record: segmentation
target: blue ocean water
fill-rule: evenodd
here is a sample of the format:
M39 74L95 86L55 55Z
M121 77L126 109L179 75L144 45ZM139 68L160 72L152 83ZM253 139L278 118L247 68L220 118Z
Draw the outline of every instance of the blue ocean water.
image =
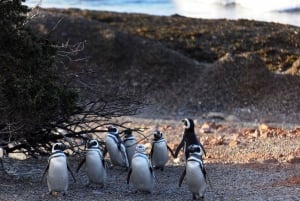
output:
M26 0L25 4L31 7L38 5L45 8L76 8L94 10L113 11L118 12L139 13L143 13L155 15L169 15L178 14L189 17L213 19L218 19L222 18L231 19L250 19L264 21L275 22L293 25L300 26L300 0L219 0Z

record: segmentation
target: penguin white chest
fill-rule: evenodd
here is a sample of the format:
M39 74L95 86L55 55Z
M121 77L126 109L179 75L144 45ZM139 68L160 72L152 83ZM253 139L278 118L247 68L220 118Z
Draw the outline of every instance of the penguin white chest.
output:
M168 160L168 152L167 145L165 141L161 141L159 142L154 142L153 145L152 150L153 148L153 152L151 156L151 161L153 168L160 167L164 167Z
M207 185L206 182L205 178L201 169L199 165L199 162L193 161L188 161L186 165L186 179L188 186L189 190L193 193L199 193L200 196L203 196L206 190Z
M141 191L152 192L154 185L154 178L152 173L150 169L149 163L147 159L137 156L139 157L133 157L131 165L132 171L130 179L131 182L136 189Z
M49 164L49 168L47 177L47 181L49 192L66 192L68 187L68 174L66 157L64 156L57 156L59 157L54 157L50 159Z
M92 151L88 150L86 156L86 169L89 180L91 182L95 183L104 184L104 182L106 178L106 171L102 161L101 154L100 155L99 151L93 150Z

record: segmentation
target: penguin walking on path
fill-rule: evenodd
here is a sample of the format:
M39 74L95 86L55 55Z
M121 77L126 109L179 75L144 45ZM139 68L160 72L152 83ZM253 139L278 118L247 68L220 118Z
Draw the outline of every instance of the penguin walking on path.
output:
M131 182L136 190L139 191L150 193L152 193L154 186L154 173L147 155L146 154L146 149L144 145L140 144L139 143L136 147L136 151L132 159L131 166L128 173L127 179L127 183L128 185L130 181Z
M189 155L189 156L186 163L186 166L179 180L179 186L180 188L184 178L185 177L186 177L186 181L189 189L192 194L192 199L195 200L204 200L204 196L207 186L207 173L204 166L202 157L203 153L202 148L200 145L191 145L188 147Z
M124 134L125 134L123 142L126 148L127 157L128 157L129 164L131 164L131 161L133 156L135 152L136 146L137 143L135 138L132 133L132 130L130 129L126 129L125 131L124 129Z
M48 173L47 176L47 182L49 193L49 194L53 194L55 192L63 192L63 195L66 195L68 187L68 170L69 170L74 180L75 183L77 181L76 180L67 162L67 160L66 156L63 152L66 148L65 144L61 143L55 143L52 147L52 153L49 157L47 166L42 177L42 181L43 181L45 174Z
M129 167L129 163L126 151L126 148L121 139L119 135L118 130L115 126L109 126L108 128L107 126L108 132L108 134L105 141L106 146L106 150L104 155L105 157L106 152L108 152L111 160L112 164L116 166L126 167L127 170Z
M205 156L206 154L206 152L202 144L201 144L196 136L194 126L194 121L188 118L186 118L181 121L185 124L184 125L185 128L184 133L182 139L180 143L176 149L174 154L174 158L177 158L179 152L183 147L183 149L185 153L185 159L187 159L189 154L189 152L186 148L193 144L200 145L204 153Z
M101 185L101 188L104 187L105 182L106 178L106 172L105 163L102 152L100 149L98 141L94 139L87 141L87 150L85 158L80 162L76 170L77 173L81 167L85 162L86 166L86 172L89 180L88 185L92 183L99 184Z
M168 160L168 150L170 151L173 156L173 153L171 149L167 144L166 140L163 137L163 133L157 130L155 131L154 132L154 138L152 142L152 146L150 154L151 164L154 169L159 169L163 171L166 164Z

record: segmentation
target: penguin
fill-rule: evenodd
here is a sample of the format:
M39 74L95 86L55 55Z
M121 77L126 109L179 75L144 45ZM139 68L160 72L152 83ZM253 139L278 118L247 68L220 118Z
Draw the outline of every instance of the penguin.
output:
M126 148L121 139L119 135L118 130L115 126L109 126L108 128L107 126L108 132L105 142L106 146L106 148L105 152L104 157L107 151L108 152L112 163L115 166L126 167L127 170L129 167L129 163L126 152Z
M129 164L131 164L132 156L134 155L136 146L137 143L135 138L132 133L132 130L130 129L126 129L125 131L124 129L124 134L125 134L123 142L126 148L127 157L128 157Z
M85 162L86 164L86 171L89 181L87 185L92 184L90 183L100 184L101 188L103 188L105 183L106 177L106 172L105 163L102 152L100 149L98 141L94 139L88 141L86 146L87 148L86 156L85 157L78 166L76 170L77 173L81 167Z
M128 185L130 181L131 182L136 190L139 191L148 193L152 193L154 186L154 175L153 170L147 155L146 154L146 149L144 145L141 144L137 144L135 153L133 156L130 169L129 169L127 177L127 183Z
M163 137L163 133L157 130L155 131L154 132L154 138L152 142L152 148L151 146L150 156L151 164L154 169L159 169L162 171L163 171L166 163L167 163L168 159L168 150L171 150L166 141ZM171 154L173 154L172 151L171 152Z
M204 153L205 156L206 154L206 152L203 146L199 141L196 136L194 128L194 123L192 119L186 118L181 121L185 124L184 125L185 128L184 133L182 139L180 143L176 149L174 154L174 158L177 158L179 152L183 147L185 155L185 159L187 159L189 154L187 147L193 144L200 145Z
M65 144L61 143L55 143L52 147L52 152L48 159L48 163L46 168L42 177L42 182L46 173L48 173L47 176L47 182L49 193L49 194L53 194L55 192L63 192L63 196L67 194L68 184L68 170L69 170L74 180L75 183L77 181L76 180L73 173L70 168L67 162L67 159L65 153L63 152L66 148Z
M202 155L203 155L202 147L199 145L193 145L195 144L188 146L189 156L187 160L186 165L186 166L179 180L179 186L180 188L184 178L185 177L186 177L186 181L188 185L189 190L192 194L192 199L195 200L204 200L204 196L207 186L207 173L203 163Z

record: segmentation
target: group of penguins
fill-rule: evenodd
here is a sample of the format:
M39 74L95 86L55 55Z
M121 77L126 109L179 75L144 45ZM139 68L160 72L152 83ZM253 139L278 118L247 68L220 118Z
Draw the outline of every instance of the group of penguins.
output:
M155 130L150 154L147 154L145 145L137 143L130 128L125 130L125 136L123 140L119 136L118 128L114 126L107 127L107 135L105 141L105 149L102 151L97 140L93 139L88 140L86 144L87 148L84 159L78 165L76 171L78 172L84 163L86 167L86 174L88 178L88 184L94 183L104 187L107 175L106 168L104 159L107 152L109 154L112 165L124 167L128 170L127 180L127 184L132 184L137 191L147 192L151 193L154 187L155 180L154 169L158 169L163 170L168 160L168 151L170 151L173 157L177 158L179 152L183 147L186 161L184 169L179 179L179 187L181 187L184 178L185 178L193 200L203 200L207 185L207 175L203 161L203 154L206 154L204 148L198 139L195 133L193 120L187 118L183 120L185 129L181 141L174 153L168 146L166 141L160 131ZM52 152L48 159L48 164L42 178L47 174L47 182L49 194L56 192L63 192L63 196L67 193L68 185L68 170L76 183L76 180L68 164L66 155L63 153L67 146L62 143L55 143L52 147Z

